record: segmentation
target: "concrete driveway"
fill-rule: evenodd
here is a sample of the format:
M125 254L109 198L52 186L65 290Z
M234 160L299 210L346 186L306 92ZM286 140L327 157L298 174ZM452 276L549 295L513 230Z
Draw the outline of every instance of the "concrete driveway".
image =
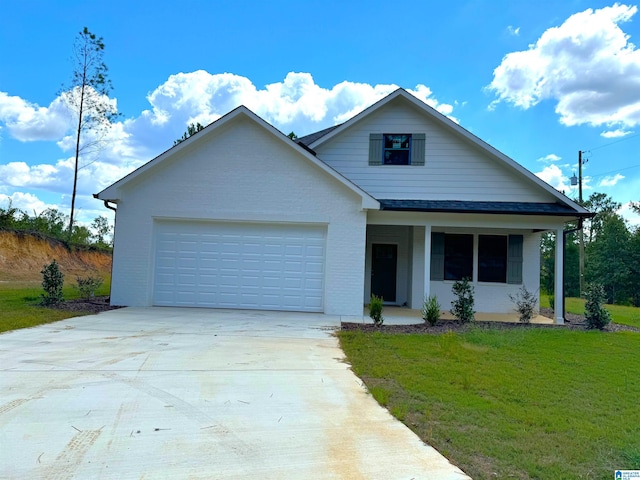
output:
M332 332L339 326L339 317L295 313L165 308L127 308L0 335L0 478L92 479L217 478L301 479L306 478L454 479L469 478L377 405L343 361L343 355Z

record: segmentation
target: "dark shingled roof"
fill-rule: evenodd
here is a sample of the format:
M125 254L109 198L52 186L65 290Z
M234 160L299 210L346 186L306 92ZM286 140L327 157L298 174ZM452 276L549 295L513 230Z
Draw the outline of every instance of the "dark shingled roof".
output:
M296 139L296 142L307 146L311 144L320 138L324 136L332 131L336 128L340 126L340 124L322 130Z
M529 215L577 216L587 217L592 214L582 214L568 206L557 203L502 202L478 201L420 200L407 200L379 199L381 210L398 211L435 212L466 213L508 214Z

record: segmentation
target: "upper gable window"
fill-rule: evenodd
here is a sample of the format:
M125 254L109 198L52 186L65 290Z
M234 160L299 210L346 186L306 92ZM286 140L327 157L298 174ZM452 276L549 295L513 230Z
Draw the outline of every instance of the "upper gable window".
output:
M386 165L410 165L411 155L412 134L383 134L383 156L382 163Z
M425 133L399 134L389 134L371 133L369 136L369 157L368 162L370 166L391 165L400 165L425 166Z

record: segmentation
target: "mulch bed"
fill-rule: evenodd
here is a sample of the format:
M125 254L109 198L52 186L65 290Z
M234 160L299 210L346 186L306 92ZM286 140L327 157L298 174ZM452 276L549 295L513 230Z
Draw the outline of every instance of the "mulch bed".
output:
M92 314L96 314L105 311L123 308L120 306L114 306L110 305L110 296L100 296L89 299L80 299L64 301L57 305L50 307L60 310L79 312L88 312Z
M581 330L588 330L583 316L569 313L565 313L565 325L515 323L476 321L466 324L456 320L440 320L434 327L426 323L403 325L383 325L379 327L368 323L341 322L341 331L364 331L397 334L427 334L436 335L451 332L462 333L475 328L498 330L529 329L535 328L550 329ZM611 323L603 330L608 332L627 331L640 332L640 328ZM540 314L549 318L553 318L553 310L546 308L541 308Z

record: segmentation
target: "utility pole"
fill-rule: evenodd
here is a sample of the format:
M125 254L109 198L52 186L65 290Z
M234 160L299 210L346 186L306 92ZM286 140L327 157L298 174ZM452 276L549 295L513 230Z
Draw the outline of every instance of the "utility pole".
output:
M584 261L585 257L584 250L584 242L583 221L580 217L578 226L579 238L579 297L582 298L584 291ZM578 152L579 168L579 203L582 207L583 203L582 180L582 167L583 163L582 154L584 152L580 151Z

